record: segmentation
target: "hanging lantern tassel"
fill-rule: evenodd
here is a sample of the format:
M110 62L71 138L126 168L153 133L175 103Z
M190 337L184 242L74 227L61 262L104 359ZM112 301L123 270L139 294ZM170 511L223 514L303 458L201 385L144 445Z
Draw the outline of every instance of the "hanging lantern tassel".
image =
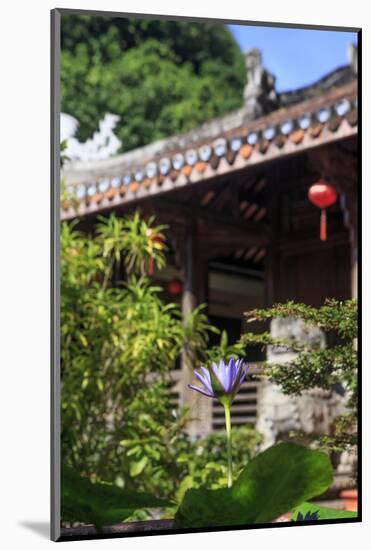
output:
M153 275L154 271L154 260L153 256L151 256L149 257L148 266L148 273L149 275Z
M327 215L326 208L327 208L335 203L337 199L337 194L335 188L323 180L320 180L315 184L310 187L308 194L308 198L313 204L321 209L320 222L320 241L327 241Z
M320 225L320 240L322 241L326 241L327 237L327 219L326 210L324 209L321 210Z

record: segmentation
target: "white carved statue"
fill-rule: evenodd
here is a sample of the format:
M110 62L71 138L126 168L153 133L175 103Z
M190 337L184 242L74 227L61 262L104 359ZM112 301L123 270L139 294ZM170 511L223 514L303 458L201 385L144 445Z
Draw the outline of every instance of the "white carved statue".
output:
M107 113L99 123L99 130L93 134L93 136L84 142L80 142L75 136L79 123L75 117L65 113L61 113L60 128L60 138L61 142L67 140L67 146L64 153L71 161L90 161L106 159L118 153L121 146L121 142L113 132L119 120L119 116L114 114Z
M356 75L357 73L358 66L357 51L357 47L354 43L349 43L348 45L347 52L348 62Z

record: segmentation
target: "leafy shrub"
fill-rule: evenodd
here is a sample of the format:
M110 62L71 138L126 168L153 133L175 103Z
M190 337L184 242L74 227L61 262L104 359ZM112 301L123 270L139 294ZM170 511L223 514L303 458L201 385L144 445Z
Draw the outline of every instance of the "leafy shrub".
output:
M192 328L183 325L179 308L172 304L164 304L159 297L160 288L155 287L145 273L150 256L160 268L164 263L165 242L152 237L160 235L163 228L154 226L152 220L145 222L137 216L119 219L112 215L108 220L101 220L94 235L82 233L69 224L62 224L61 235L61 439L63 460L83 475L89 475L92 479L116 483L128 489L153 490L168 495L174 490L174 480L179 478L183 469L176 464L176 456L187 443L182 431L187 420L185 410L174 418L169 401L170 374L182 349L186 347L197 350L197 343L207 342L208 325L206 317L199 311L194 313ZM128 441L140 442L139 447L131 444L127 446Z
M182 482L182 487L196 487L203 486L213 489L224 487L226 482L227 474L226 449L226 441L224 431L211 433L207 436L194 442L191 446L189 455L180 456L177 461L189 463L187 467L188 471L187 475ZM232 458L236 474L240 472L249 460L256 454L261 438L254 427L246 425L232 428Z

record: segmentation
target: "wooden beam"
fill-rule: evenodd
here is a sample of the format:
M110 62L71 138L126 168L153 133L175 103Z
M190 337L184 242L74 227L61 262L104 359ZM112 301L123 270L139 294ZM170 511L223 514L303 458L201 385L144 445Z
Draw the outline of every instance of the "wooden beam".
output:
M204 206L205 206L214 198L215 194L216 193L212 190L208 190L203 196L201 200L201 204Z
M158 221L171 225L182 225L189 228L190 221L193 217L198 220L199 228L199 237L202 237L202 241L203 245L220 243L221 247L226 245L237 248L246 248L250 246L264 246L268 244L271 238L271 233L267 225L263 223L258 223L251 220L247 220L241 217L216 214L210 210L198 208L197 206L192 207L180 205L164 202L160 205L154 206L150 213L156 213Z
M253 259L253 262L256 263L260 261L265 257L266 253L266 249L264 248L262 248L256 255Z
M214 256L218 250L220 254L231 253L238 249L246 249L250 247L256 246L257 248L264 247L268 241L265 237L263 238L259 237L255 234L253 235L246 231L233 227L220 226L216 223L214 226L208 225L200 225L200 245L205 254L210 258Z

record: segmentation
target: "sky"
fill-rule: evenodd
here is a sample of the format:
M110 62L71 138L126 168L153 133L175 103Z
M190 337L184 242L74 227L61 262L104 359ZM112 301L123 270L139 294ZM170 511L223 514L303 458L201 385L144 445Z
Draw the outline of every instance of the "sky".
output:
M350 42L357 44L357 33L304 29L299 29L268 27L261 27L242 25L229 25L230 30L243 51L252 47L257 47L262 51L263 65L276 76L276 88L279 92L304 86L310 84L336 68L348 64L347 47Z

